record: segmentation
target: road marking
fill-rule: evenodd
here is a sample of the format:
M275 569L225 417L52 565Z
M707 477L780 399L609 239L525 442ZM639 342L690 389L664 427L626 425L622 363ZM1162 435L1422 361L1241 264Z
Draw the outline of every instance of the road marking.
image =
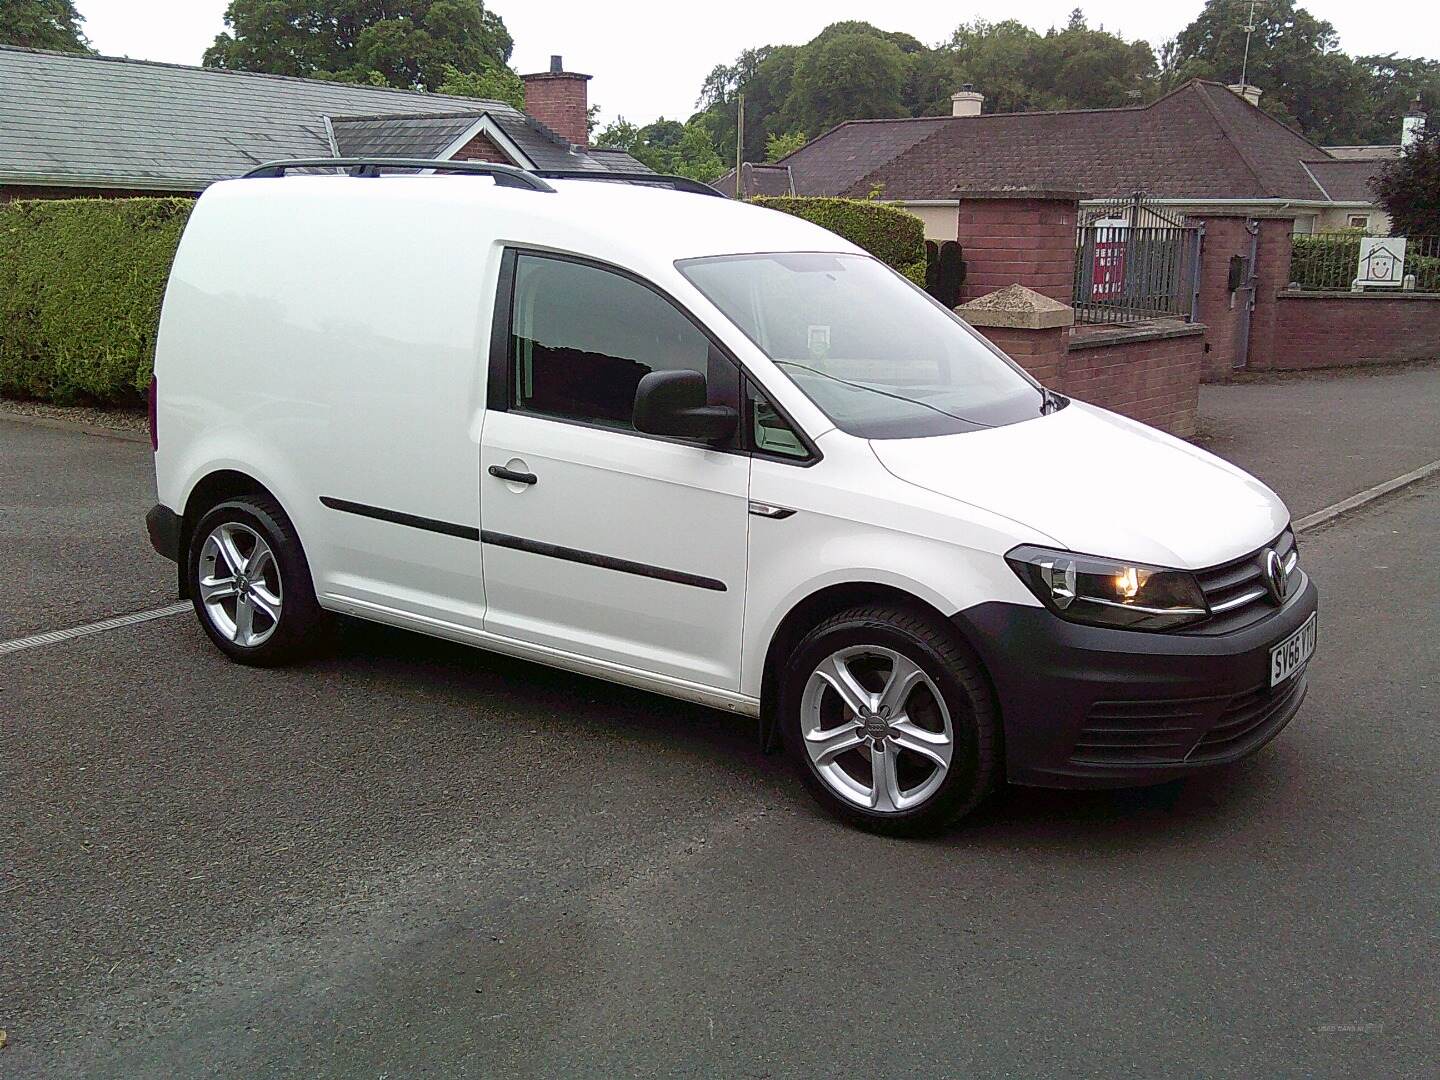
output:
M193 610L190 602L178 602L164 607L106 619L102 621L73 628L51 631L0 643L0 656L49 645L57 644L78 638L155 620Z
M1337 503L1306 516L1295 523L1294 528L1298 534L1330 523L1345 514L1368 504L1388 494L1440 472L1440 460L1436 460L1407 473L1367 489Z

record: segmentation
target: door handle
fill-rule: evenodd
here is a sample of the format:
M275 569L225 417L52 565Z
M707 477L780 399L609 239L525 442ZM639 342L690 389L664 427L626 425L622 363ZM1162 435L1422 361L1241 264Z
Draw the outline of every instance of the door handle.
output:
M538 481L538 477L532 472L521 472L497 465L492 465L487 469L490 475L505 481L529 485L535 485Z

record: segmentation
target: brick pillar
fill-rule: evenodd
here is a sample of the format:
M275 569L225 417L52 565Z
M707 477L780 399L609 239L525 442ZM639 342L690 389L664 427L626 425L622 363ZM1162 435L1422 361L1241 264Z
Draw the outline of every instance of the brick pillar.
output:
M1259 220L1256 248L1255 285L1255 301L1246 360L1246 368L1264 369L1273 366L1278 317L1277 294L1288 286L1290 278L1294 217L1277 217Z
M1229 287L1230 261L1232 257L1249 258L1252 239L1247 229L1248 217L1244 215L1207 215L1191 215L1190 220L1203 222L1205 230L1201 258L1198 320L1206 326L1203 381L1222 381L1230 376L1239 347L1244 294L1233 292Z
M561 56L552 56L550 71L520 76L524 85L525 112L571 143L584 148L588 143L588 75L564 71Z
M1064 370L1074 313L1072 308L1036 291L1020 285L1011 285L960 305L955 310L957 314L1001 349L1040 382L1059 391L1064 385Z
M1020 284L1065 306L1072 304L1079 192L1036 188L959 191L958 235L967 269L962 303L1013 284Z

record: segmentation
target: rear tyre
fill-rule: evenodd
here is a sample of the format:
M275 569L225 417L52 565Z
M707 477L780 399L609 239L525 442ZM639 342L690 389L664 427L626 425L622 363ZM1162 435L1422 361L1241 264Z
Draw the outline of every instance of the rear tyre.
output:
M216 646L234 661L255 666L278 666L309 656L323 637L326 618L316 599L309 566L292 524L275 501L265 496L241 496L214 506L199 521L192 533L187 565L190 596L202 627Z
M921 835L941 830L971 811L994 789L1000 774L1000 731L994 698L977 660L951 627L933 615L900 605L878 604L851 608L824 621L796 644L782 679L779 709L788 754L810 792L829 812L858 827L892 835Z

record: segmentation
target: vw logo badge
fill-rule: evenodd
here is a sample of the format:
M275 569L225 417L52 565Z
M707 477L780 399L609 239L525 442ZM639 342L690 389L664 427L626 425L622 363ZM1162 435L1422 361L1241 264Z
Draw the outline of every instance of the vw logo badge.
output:
M1284 603L1288 590L1288 575L1282 560L1274 549L1266 548L1263 557L1263 570L1266 587L1272 601L1278 605Z

